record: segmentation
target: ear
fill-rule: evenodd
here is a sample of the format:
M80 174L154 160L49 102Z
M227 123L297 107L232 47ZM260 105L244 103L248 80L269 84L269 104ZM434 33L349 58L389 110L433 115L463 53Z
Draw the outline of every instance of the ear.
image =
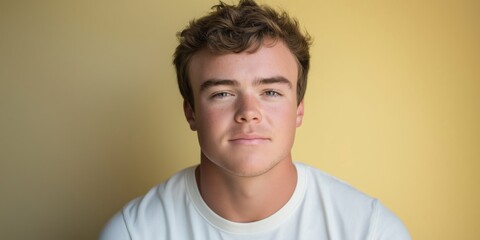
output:
M296 127L300 127L302 124L304 113L304 100L303 100L298 104L297 108L296 125Z
M192 131L196 131L197 130L196 126L196 122L195 115L194 111L192 107L188 101L184 100L183 105L184 112L186 119L189 124L190 128Z

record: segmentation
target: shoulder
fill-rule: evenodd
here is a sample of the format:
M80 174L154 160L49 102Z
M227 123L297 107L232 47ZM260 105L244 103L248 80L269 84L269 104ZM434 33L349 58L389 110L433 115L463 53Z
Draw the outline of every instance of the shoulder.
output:
M333 204L337 204L343 207L352 206L369 205L373 208L373 203L375 199L360 191L346 182L318 169L302 163L297 163L297 167L303 168L307 184L308 190L312 192L321 196L323 201L327 201Z
M126 218L138 220L143 219L147 219L158 216L159 211L165 211L167 206L177 203L179 199L183 198L186 192L186 176L192 168L188 168L179 172L162 183L150 189L146 194L131 201L123 207L123 212Z
M104 227L100 234L99 239L100 240L129 240L132 238L131 237L126 226L124 217L123 216L122 212L117 212L108 222Z
M164 182L150 189L146 194L131 201L124 206L123 209L114 215L105 226L100 235L100 240L108 240L136 239L132 236L140 237L140 239L146 239L142 234L153 232L152 226L165 226L168 224L167 220L175 215L174 211L176 204L181 204L180 199L185 199L186 189L186 176L193 168L187 168L176 174ZM165 234L164 230L161 234ZM162 229L157 230L162 231Z
M307 198L313 199L314 204L318 204L325 213L327 219L325 221L330 222L330 226L341 226L342 229L350 229L349 232L354 232L354 229L363 229L366 235L371 237L367 239L410 239L408 232L400 219L377 199L370 196L362 192L344 181L337 178L316 168L303 164L297 163L298 167L303 168L307 182Z
M403 223L396 215L383 205L379 202L376 204L370 231L370 239L408 240L412 239L409 234L407 229Z

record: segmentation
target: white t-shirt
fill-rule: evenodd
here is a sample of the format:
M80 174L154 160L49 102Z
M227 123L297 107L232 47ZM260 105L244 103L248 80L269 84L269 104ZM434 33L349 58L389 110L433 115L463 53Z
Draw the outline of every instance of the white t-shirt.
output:
M219 216L210 209L203 200L197 187L195 175L195 167L188 168L178 173L165 182L151 189L145 196L135 199L129 203L108 222L100 236L100 240L154 240L167 239L182 240L193 239L216 240L225 239L240 240L253 239L257 240L270 239L324 239L343 240L410 239L408 232L400 220L377 200L367 196L343 182L319 170L301 163L295 163L298 179L296 188L290 200L278 211L269 217L260 221L248 223L238 223L229 221Z

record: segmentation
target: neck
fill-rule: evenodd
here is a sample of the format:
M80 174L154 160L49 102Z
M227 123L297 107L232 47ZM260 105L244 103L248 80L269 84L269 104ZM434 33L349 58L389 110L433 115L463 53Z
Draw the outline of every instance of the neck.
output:
M248 177L242 176L236 176L227 172L203 156L200 166L196 170L197 183L202 197L208 206L218 215L228 220L235 222L252 222L264 219L272 215L284 206L289 200L295 190L297 179L297 174L296 169L290 158L285 160L281 161L271 169L265 173L257 176Z

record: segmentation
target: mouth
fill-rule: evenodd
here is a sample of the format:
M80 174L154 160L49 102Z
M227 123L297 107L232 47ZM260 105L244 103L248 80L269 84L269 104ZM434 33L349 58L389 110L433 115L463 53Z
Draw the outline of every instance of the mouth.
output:
M235 144L254 145L261 144L270 141L270 138L264 137L265 136L249 135L244 135L240 136L236 136L229 140L229 142Z

